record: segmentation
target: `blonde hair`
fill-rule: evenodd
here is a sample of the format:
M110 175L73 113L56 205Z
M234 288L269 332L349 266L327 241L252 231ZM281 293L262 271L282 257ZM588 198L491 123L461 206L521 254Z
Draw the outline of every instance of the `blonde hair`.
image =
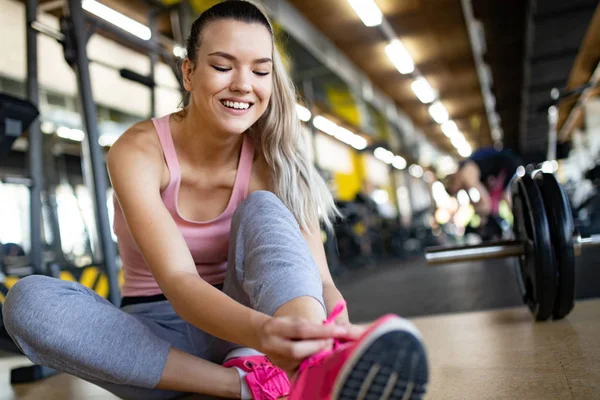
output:
M244 22L261 24L268 28L273 40L273 91L267 110L248 131L256 146L262 153L270 169L272 180L271 184L274 192L294 216L301 228L308 231L322 222L331 230L333 217L340 216L332 196L326 184L310 160L307 145L304 139L302 125L296 111L296 92L294 84L283 64L281 56L275 42L273 29L265 11L259 5L247 0L230 0L217 4L206 11L194 22L187 47L187 57L194 61L203 28L211 21L226 19L232 19Z

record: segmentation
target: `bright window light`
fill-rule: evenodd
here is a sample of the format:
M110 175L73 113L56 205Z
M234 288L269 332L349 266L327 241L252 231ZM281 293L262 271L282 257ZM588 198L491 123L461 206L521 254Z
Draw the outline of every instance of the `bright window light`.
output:
M76 141L83 141L85 135L83 131L78 129L72 129L67 127L61 126L56 131L57 135L62 138L71 140Z
M95 0L84 0L82 4L82 8L87 11L109 22L134 35L144 40L149 40L151 37L151 30L146 26L104 5Z
M448 113L445 107L440 101L433 103L429 108L429 112L432 117L437 123L442 124L447 121L448 121L449 117Z
M108 134L104 134L99 137L98 142L100 146L107 147L112 146L116 141L119 137L120 136Z
M296 109L298 116L301 121L305 122L309 121L311 117L311 113L307 108L302 106L303 105L296 104Z
M374 1L375 0L348 0L350 4L365 25L369 27L380 25L382 22L382 12Z
M420 77L415 79L411 85L411 88L417 97L422 103L426 104L430 103L434 101L436 97L436 93L424 77Z
M457 126L455 122L451 120L449 120L441 124L441 128L444 134L449 138L451 138L460 133Z
M419 178L423 176L423 169L421 166L414 164L409 167L409 174L414 177Z
M412 58L402 43L399 39L394 39L386 46L385 51L387 55L390 60L398 70L401 74L408 74L414 72L414 63Z
M397 169L402 170L406 168L407 164L406 160L403 157L395 155L392 161L393 168L394 167Z

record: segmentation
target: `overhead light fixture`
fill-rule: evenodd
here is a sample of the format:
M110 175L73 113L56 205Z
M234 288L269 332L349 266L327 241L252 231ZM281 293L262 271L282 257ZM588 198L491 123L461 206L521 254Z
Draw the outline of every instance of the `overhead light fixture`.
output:
M310 120L311 116L311 112L305 107L299 104L296 104L296 109L299 119L304 122L308 122Z
M402 157L397 155L393 158L392 162L392 166L396 168L396 169L403 170L406 168L407 164L406 160Z
M394 154L390 151L384 148L380 147L379 147L374 150L374 156L378 159L388 164L392 164L392 163L394 159Z
M385 51L388 57L400 73L404 74L408 74L414 72L414 62L407 50L399 39L394 39L386 46Z
M429 107L429 112L432 117L437 123L442 124L447 121L448 121L449 117L448 113L445 107L441 102L438 101L434 103Z
M350 4L365 25L368 27L376 26L381 24L383 16L381 11L377 5L373 0L348 0Z
M467 143L462 133L458 132L459 133L455 135L450 138L451 142L454 147L458 149L459 148Z
M420 77L412 81L411 88L417 97L422 103L426 104L430 103L434 101L436 97L436 93L424 77Z
M451 120L449 120L441 124L441 128L446 137L451 138L459 134L460 133L457 126L455 122Z
M463 145L458 148L457 149L458 153L463 157L468 157L472 154L472 150L470 145L466 142Z
M102 4L95 0L84 0L82 3L82 8L87 11L107 21L132 34L144 40L149 40L151 37L151 33L150 28L118 12L113 9Z
M367 141L362 137L354 133L349 130L339 126L333 122L324 117L320 116L316 116L313 120L313 125L318 129L325 133L334 137L358 150L362 150L367 147Z
M416 164L412 164L409 168L409 174L414 177L417 178L421 178L423 175L423 168L420 166Z

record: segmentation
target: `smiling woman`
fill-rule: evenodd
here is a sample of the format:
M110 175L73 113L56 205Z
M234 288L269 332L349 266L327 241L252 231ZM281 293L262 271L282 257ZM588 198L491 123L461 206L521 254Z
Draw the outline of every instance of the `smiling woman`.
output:
M295 90L273 42L273 30L265 14L250 1L232 0L216 4L193 23L182 68L184 86L189 95L189 104L180 112L137 124L122 135L109 152L107 162L114 191L114 227L123 264L124 279L121 310L79 284L35 275L20 280L7 295L3 309L6 329L25 354L38 363L84 378L128 399L167 399L191 392L223 397L272 400L289 394L291 399L352 398L421 399L428 374L425 352L418 332L409 322L391 314L368 327L350 325L341 294L333 283L324 253L319 223L328 225L335 214L332 197L308 158L296 109Z

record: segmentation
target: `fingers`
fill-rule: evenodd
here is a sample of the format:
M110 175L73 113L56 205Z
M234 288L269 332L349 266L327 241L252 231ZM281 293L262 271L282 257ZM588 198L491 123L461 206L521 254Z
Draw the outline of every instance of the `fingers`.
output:
M347 330L347 334L348 335L343 338L348 339L356 340L360 338L366 331L368 329L368 325L358 325L348 324L344 324L340 326L342 326Z
M299 318L275 318L267 327L267 334L298 340L323 339L329 338L346 337L348 334L348 328L344 326L335 324L327 325L315 324Z
M287 358L300 361L320 351L331 349L333 345L333 339L304 340L296 341L292 341L279 339L278 347L280 348L280 353Z

